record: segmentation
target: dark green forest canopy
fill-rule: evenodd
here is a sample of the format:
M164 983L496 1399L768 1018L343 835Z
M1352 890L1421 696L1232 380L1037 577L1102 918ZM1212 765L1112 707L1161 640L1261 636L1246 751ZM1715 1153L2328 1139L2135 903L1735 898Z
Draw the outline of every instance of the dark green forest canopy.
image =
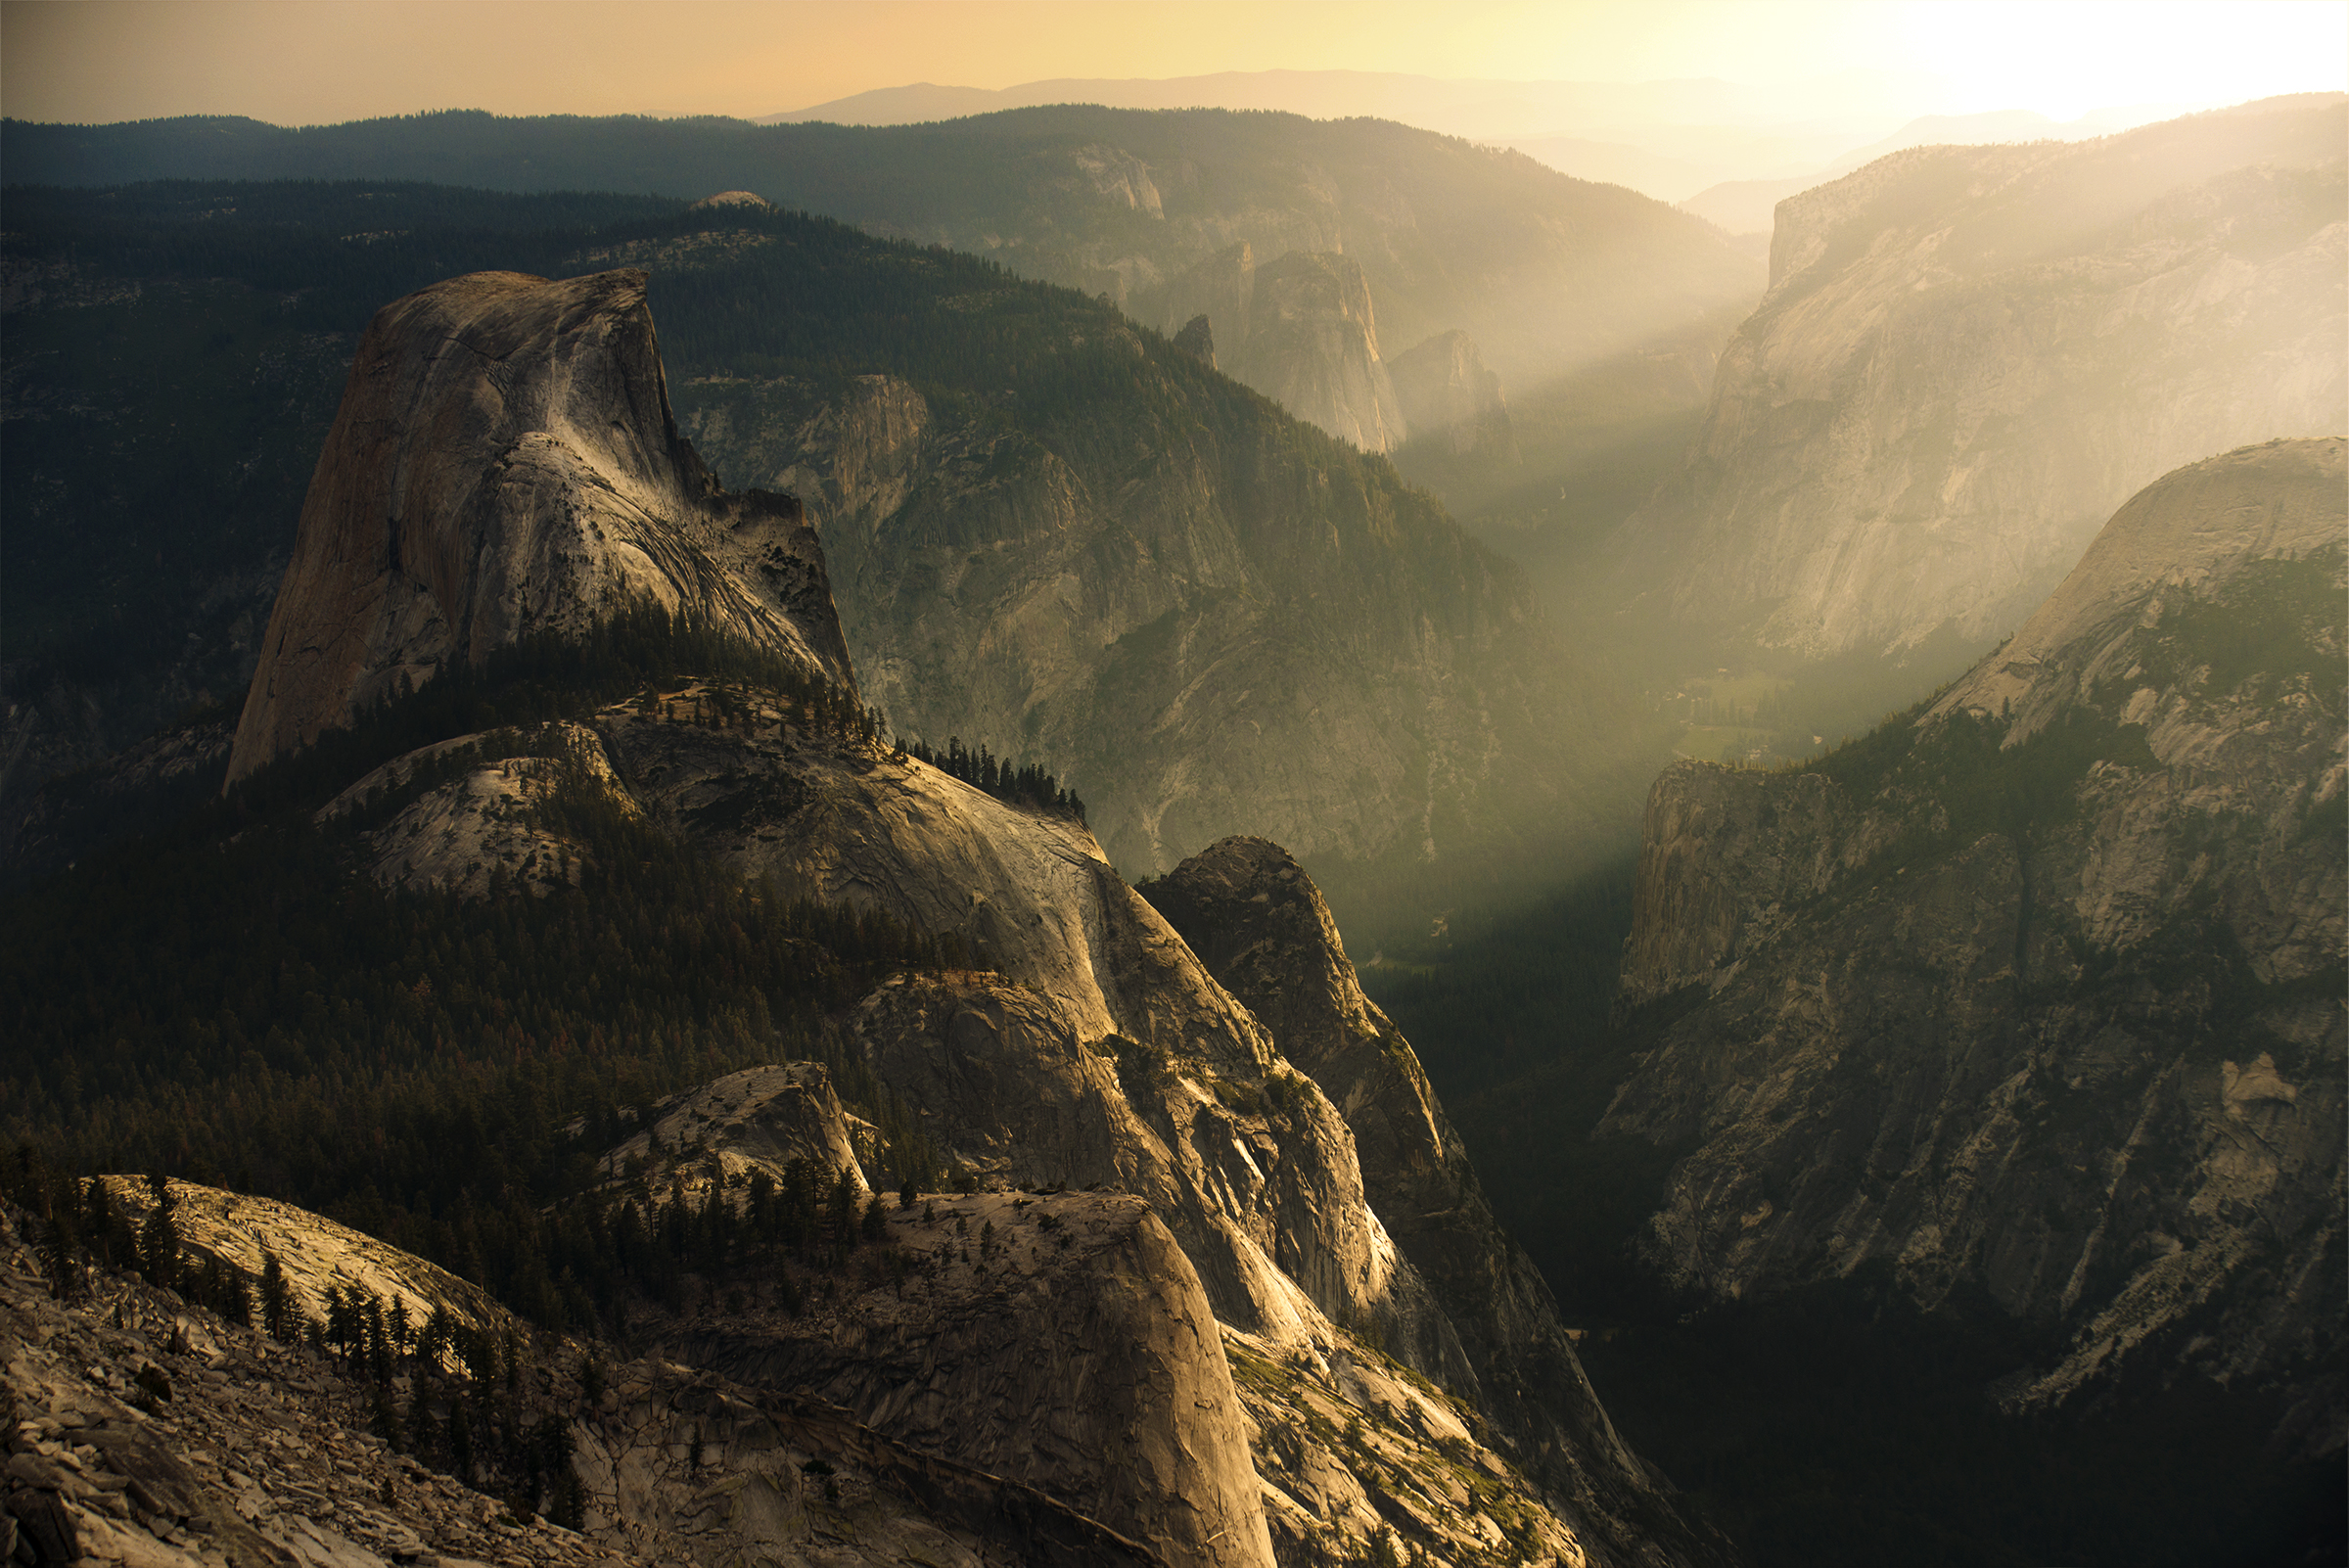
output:
M691 200L726 189L748 189L776 204L869 222L944 227L1030 208L1071 216L1054 177L1066 178L1069 154L1107 142L1150 163L1186 174L1160 182L1167 217L1237 208L1286 192L1296 158L1429 173L1422 224L1536 224L1540 218L1521 210L1528 186L1589 203L1593 246L1626 225L1702 230L1701 222L1621 187L1571 179L1529 159L1386 119L1318 120L1279 112L1205 109L1164 112L1059 104L911 125L760 124L715 116L503 116L458 110L290 129L231 115L89 126L0 120L0 177L14 185L113 186L161 179L274 181L405 180L530 193L598 190ZM1133 208L1094 203L1076 222L1097 233L1146 232L1157 220Z
M278 762L168 832L94 858L0 905L0 1139L50 1172L162 1172L296 1201L466 1272L554 1327L577 1305L549 1307L550 1250L569 1222L547 1211L587 1188L594 1161L659 1097L754 1063L825 1060L846 1099L883 1129L889 1173L937 1181L940 1160L889 1093L826 1030L825 1019L892 974L964 963L960 950L867 913L790 902L612 805L580 775L535 807L537 821L576 847L577 885L535 899L509 888L484 900L381 889L363 871L360 834L465 763L460 756L324 824L318 807L377 763L436 742L498 727L518 731L497 755L524 755L546 723L713 674L764 691L798 730L847 751L874 752L881 720L845 692L794 676L765 652L652 610L632 612L581 642L532 639L449 675ZM618 1264L579 1255L574 1274L609 1305Z

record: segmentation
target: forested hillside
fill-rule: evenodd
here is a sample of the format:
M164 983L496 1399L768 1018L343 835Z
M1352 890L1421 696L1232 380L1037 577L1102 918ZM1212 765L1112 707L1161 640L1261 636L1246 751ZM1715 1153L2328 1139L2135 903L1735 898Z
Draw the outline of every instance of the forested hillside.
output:
M1083 796L1111 852L1141 872L1242 828L1284 834L1348 887L1344 868L1438 859L1423 896L1443 902L1533 845L1625 831L1655 741L1595 669L1569 669L1511 576L1389 468L1296 423L1099 302L945 251L895 244L801 214L594 197L516 197L397 185L161 185L115 192L20 190L11 195L10 410L5 432L10 686L29 698L11 726L24 738L9 798L241 689L348 349L373 303L462 270L495 267L558 276L645 265L681 413L726 481L805 489L819 509L839 496L709 418L745 401L801 412L780 433L796 452L806 419L853 403L876 374L921 400L935 439L915 456L914 538L839 533L826 546L858 668L904 731L1048 766ZM930 574L977 547L1018 571L1043 560L1091 581L1075 623L1110 650L1054 672L976 657L971 642L1000 607ZM1206 769L1210 805L1142 831L1184 766ZM1057 485L1062 510L1003 533L1002 497ZM1292 707L1233 717L1229 705L1285 688ZM1207 763L1236 721L1254 750ZM1171 708L1211 665L1218 676ZM103 355L65 351L95 337ZM1192 649L1169 661L1142 646Z
M1624 188L1573 180L1523 157L1395 123L1210 110L1150 112L1065 105L908 126L761 125L720 118L517 117L452 112L290 129L242 118L192 118L91 127L7 121L0 167L7 183L95 186L166 178L259 180L418 180L521 192L608 190L692 199L733 188L868 229L997 256L1020 273L1128 301L1238 240L1250 242L1267 262L1287 251L1343 252L1362 264L1378 303L1381 334L1397 351L1451 327L1468 331L1510 384L1525 388L1759 295L1762 268L1705 223Z

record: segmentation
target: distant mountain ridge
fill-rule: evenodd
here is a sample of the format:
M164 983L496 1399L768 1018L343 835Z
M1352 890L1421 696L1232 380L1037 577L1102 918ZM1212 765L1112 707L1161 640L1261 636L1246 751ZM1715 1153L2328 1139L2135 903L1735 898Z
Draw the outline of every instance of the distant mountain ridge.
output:
M1722 226L1732 234L1769 233L1774 208L1780 200L1830 181L1895 152L1927 145L1974 145L2040 140L2075 141L2118 132L2168 115L2146 111L2106 111L2062 122L2034 111L2012 110L1961 115L1930 115L1912 119L1888 136L1843 154L1815 171L1785 178L1742 180L1714 184L1677 203L1681 208Z
M1243 241L1261 266L1297 252L1344 255L1361 269L1386 346L1397 352L1444 331L1466 331L1512 392L1686 333L1759 294L1763 269L1705 223L1621 188L1573 181L1524 157L1382 120L1317 121L1287 114L1118 110L1073 105L1012 111L941 124L860 127L693 119L504 118L466 111L288 130L245 120L176 120L91 128L8 122L0 165L9 183L89 184L159 178L398 178L523 191L573 189L651 191L688 199L738 189L867 229L987 255L1024 275L1105 295L1171 335L1191 317L1158 299L1186 270ZM1344 435L1378 427L1358 394L1335 421L1299 409ZM1286 362L1244 378L1272 393L1293 368ZM1213 319L1218 344L1239 339L1241 322ZM1326 375L1319 359L1297 374Z
M2251 440L2335 434L2349 426L2349 98L2314 94L2180 119L2087 143L1922 148L1895 154L1783 204L1772 249L1772 289L1724 352L1706 423L1664 486L1619 532L1613 597L1688 633L1798 659L1910 650L1942 633L1979 649L2018 623L2059 578L2115 506L2164 471Z
M365 701L423 677L438 647L470 649L493 625L557 625L623 581L722 624L753 600L789 619L803 522L820 527L859 688L903 733L1044 765L1087 801L1099 839L1134 874L1164 869L1217 838L1249 829L1282 835L1356 911L1363 875L1481 879L1593 835L1623 839L1662 736L1604 673L1569 660L1513 576L1385 465L1321 437L1095 300L1010 278L984 261L872 240L837 225L738 203L533 234L451 236L431 214L540 201L375 185L156 188L122 200L59 192L16 207L12 244L59 290L130 295L129 283L68 253L129 257L145 293L103 305L30 301L10 317L12 347L98 328L126 335L129 364L188 343L168 372L85 392L55 355L31 362L15 394L32 414L8 424L13 560L36 566L8 584L48 603L46 583L78 584L92 536L158 630L115 686L58 668L11 721L27 761L9 800L38 864L64 863L120 797L111 788L28 803L44 777L141 740L173 715L121 708L117 691L152 691L197 647L242 688L254 668L187 638L200 624L186 593L142 577L154 510L116 504L112 442L154 466L156 434L189 429L189 410L249 410L268 431L327 440L325 410L283 421L286 362L328 384L350 296L419 288L451 254L551 276L642 267L678 384L629 393L643 453L697 447L656 484L707 537L643 532L615 485L578 488L571 542L509 538L490 515L554 474L546 464L500 467L500 486L429 523L415 498L438 493L446 461L420 455L407 502L384 498L318 603L349 607L392 583L418 621L387 616ZM184 506L170 543L204 569L256 576L292 541L302 495L291 461L263 500ZM180 737L133 772L191 783L217 754L212 737ZM298 332L248 293L297 266L308 282ZM735 488L779 491L757 528L740 497L696 500L704 460ZM266 586L246 608L247 661L261 658ZM486 418L450 427L456 444L503 439ZM480 389L510 400L543 397L496 372ZM225 465L239 440L172 460ZM403 511L398 572L382 516ZM162 287L193 263L209 282ZM314 734L323 708L285 734ZM174 214L215 212L200 232Z
M1406 72L1268 69L1161 78L1051 78L995 89L923 83L871 90L808 107L755 117L763 124L816 121L881 125L958 117L1023 108L1080 103L1147 110L1207 108L1297 114L1318 118L1379 117L1453 135L1490 140L1642 125L1747 124L1784 116L1785 101L1775 93L1711 77L1624 82L1447 78Z

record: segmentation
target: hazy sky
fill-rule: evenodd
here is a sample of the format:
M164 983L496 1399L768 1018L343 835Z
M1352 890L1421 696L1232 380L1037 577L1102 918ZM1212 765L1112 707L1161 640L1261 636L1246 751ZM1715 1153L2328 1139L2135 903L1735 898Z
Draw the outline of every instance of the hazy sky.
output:
M754 4L717 0L8 0L0 4L0 110L23 119L99 121L196 114L237 114L293 125L458 106L511 114L762 115L916 80L993 89L1055 76L1168 76L1276 69L1406 71L1452 77L1626 81L1715 76L1752 84L1794 84L1857 70L1898 73L1919 113L2029 108L2065 119L2092 108L2150 102L2198 109L2284 91L2349 86L2349 0L1855 3L1683 0L1598 3L1148 0L795 0ZM1831 113L1849 82L1788 95L1790 107Z

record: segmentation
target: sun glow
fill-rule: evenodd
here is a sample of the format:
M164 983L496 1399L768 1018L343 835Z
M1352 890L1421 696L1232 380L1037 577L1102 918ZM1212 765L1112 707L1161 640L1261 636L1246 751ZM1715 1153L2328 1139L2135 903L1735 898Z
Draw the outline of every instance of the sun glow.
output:
M2063 119L2096 108L2142 103L2193 110L2287 91L2349 87L2349 7L2336 0L2054 0L2050 3L1658 0L1650 4L1327 0L1243 5L1224 0L811 0L788 6L718 0L447 3L443 0L5 0L0 9L0 107L17 118L100 121L192 114L239 114L290 124L464 106L510 114L762 115L918 80L995 89L1047 78L1167 78L1225 71L1339 70L1505 81L1626 83L1715 78L1739 85L1714 105L1723 124L2028 108Z

